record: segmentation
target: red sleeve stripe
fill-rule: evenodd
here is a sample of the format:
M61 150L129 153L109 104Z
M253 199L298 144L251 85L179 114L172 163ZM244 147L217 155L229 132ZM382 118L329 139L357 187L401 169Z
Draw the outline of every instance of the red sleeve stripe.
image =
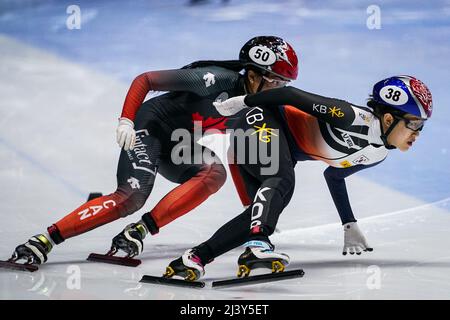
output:
M151 89L150 80L149 76L150 72L146 72L138 76L134 79L126 96L122 112L121 117L125 117L133 121L134 121L137 112L140 106L144 101L147 94Z

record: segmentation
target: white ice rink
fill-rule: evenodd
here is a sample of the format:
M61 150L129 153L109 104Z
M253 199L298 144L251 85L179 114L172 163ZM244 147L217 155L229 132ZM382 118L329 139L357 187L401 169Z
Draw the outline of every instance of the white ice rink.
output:
M161 275L168 263L188 248L205 240L222 224L242 211L230 178L221 190L198 208L163 229L156 237L147 237L140 267L132 268L87 262L86 258L90 252L102 253L109 247L111 239L128 223L135 221L174 186L158 176L153 193L143 210L131 216L67 241L53 250L47 263L34 273L28 273L0 270L0 299L446 299L450 298L450 254L448 245L450 229L450 198L427 203L358 176L350 177L347 183L355 214L374 252L356 256L342 256L343 231L322 175L324 164L308 162L296 165L297 187L291 203L281 216L279 226L281 232L272 237L279 250L289 254L292 262L290 268L303 268L306 273L302 279L224 289L212 289L210 283L215 280L234 277L236 272L236 260L242 249L237 249L218 258L206 268L206 288L198 290L137 283L144 274ZM116 120L129 85L44 51L37 49L6 36L0 36L0 179L2 187L0 194L0 254L2 259L8 258L15 246L25 241L79 206L93 190L107 193L115 190L115 174L119 152L115 139ZM80 287L74 286L73 277L80 271ZM218 149L225 137L218 137L214 145Z

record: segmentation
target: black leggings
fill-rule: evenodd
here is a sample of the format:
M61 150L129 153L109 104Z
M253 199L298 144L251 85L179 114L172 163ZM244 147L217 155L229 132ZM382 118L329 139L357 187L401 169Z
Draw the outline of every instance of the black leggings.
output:
M244 149L238 146L239 134L238 130L232 135L231 160L237 162L238 168L233 177L235 181L242 180L245 192L252 201L249 207L240 214L217 230L211 238L197 247L202 261L206 263L226 252L233 249L249 240L256 239L269 241L268 236L274 232L280 214L288 204L293 194L295 183L294 165L284 131L280 123L280 117L277 110L270 110L259 108L253 108L239 119L236 124L236 129L250 130L246 136ZM267 150L272 160L270 164L259 150ZM244 159L246 163L239 163ZM243 149L246 154L241 154Z

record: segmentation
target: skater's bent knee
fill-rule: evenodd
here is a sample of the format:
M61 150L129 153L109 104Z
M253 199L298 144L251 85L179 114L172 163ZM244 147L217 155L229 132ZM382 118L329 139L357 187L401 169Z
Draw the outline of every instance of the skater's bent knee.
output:
M295 185L295 178L293 177L288 176L286 177L275 177L269 178L264 181L262 185L268 187L273 188L277 190L282 194L289 192L294 189Z
M204 179L204 182L210 192L213 193L217 192L224 184L226 180L227 176L225 168L222 164L211 164L213 165L208 165L206 170L199 171L199 175L203 175Z
M141 209L144 205L148 197L148 195L141 192L133 192L127 196L123 203L123 210L121 210L121 217L125 217L132 214L137 211Z

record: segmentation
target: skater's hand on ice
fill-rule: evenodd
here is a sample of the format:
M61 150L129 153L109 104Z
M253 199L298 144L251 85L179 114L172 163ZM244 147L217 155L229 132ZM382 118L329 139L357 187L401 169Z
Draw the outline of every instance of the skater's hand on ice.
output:
M221 101L213 102L213 104L219 113L223 116L228 116L233 115L242 110L248 107L244 102L245 95L241 95L243 96L239 96L233 97L224 101Z
M343 255L346 255L348 251L352 256L355 252L358 256L363 252L361 251L370 252L374 249L369 246L364 236L358 226L356 222L352 222L344 224L344 242Z
M123 148L125 151L132 150L134 147L136 136L136 134L134 128L134 122L129 119L123 117L119 119L119 124L116 131L117 135L117 142L121 148Z

